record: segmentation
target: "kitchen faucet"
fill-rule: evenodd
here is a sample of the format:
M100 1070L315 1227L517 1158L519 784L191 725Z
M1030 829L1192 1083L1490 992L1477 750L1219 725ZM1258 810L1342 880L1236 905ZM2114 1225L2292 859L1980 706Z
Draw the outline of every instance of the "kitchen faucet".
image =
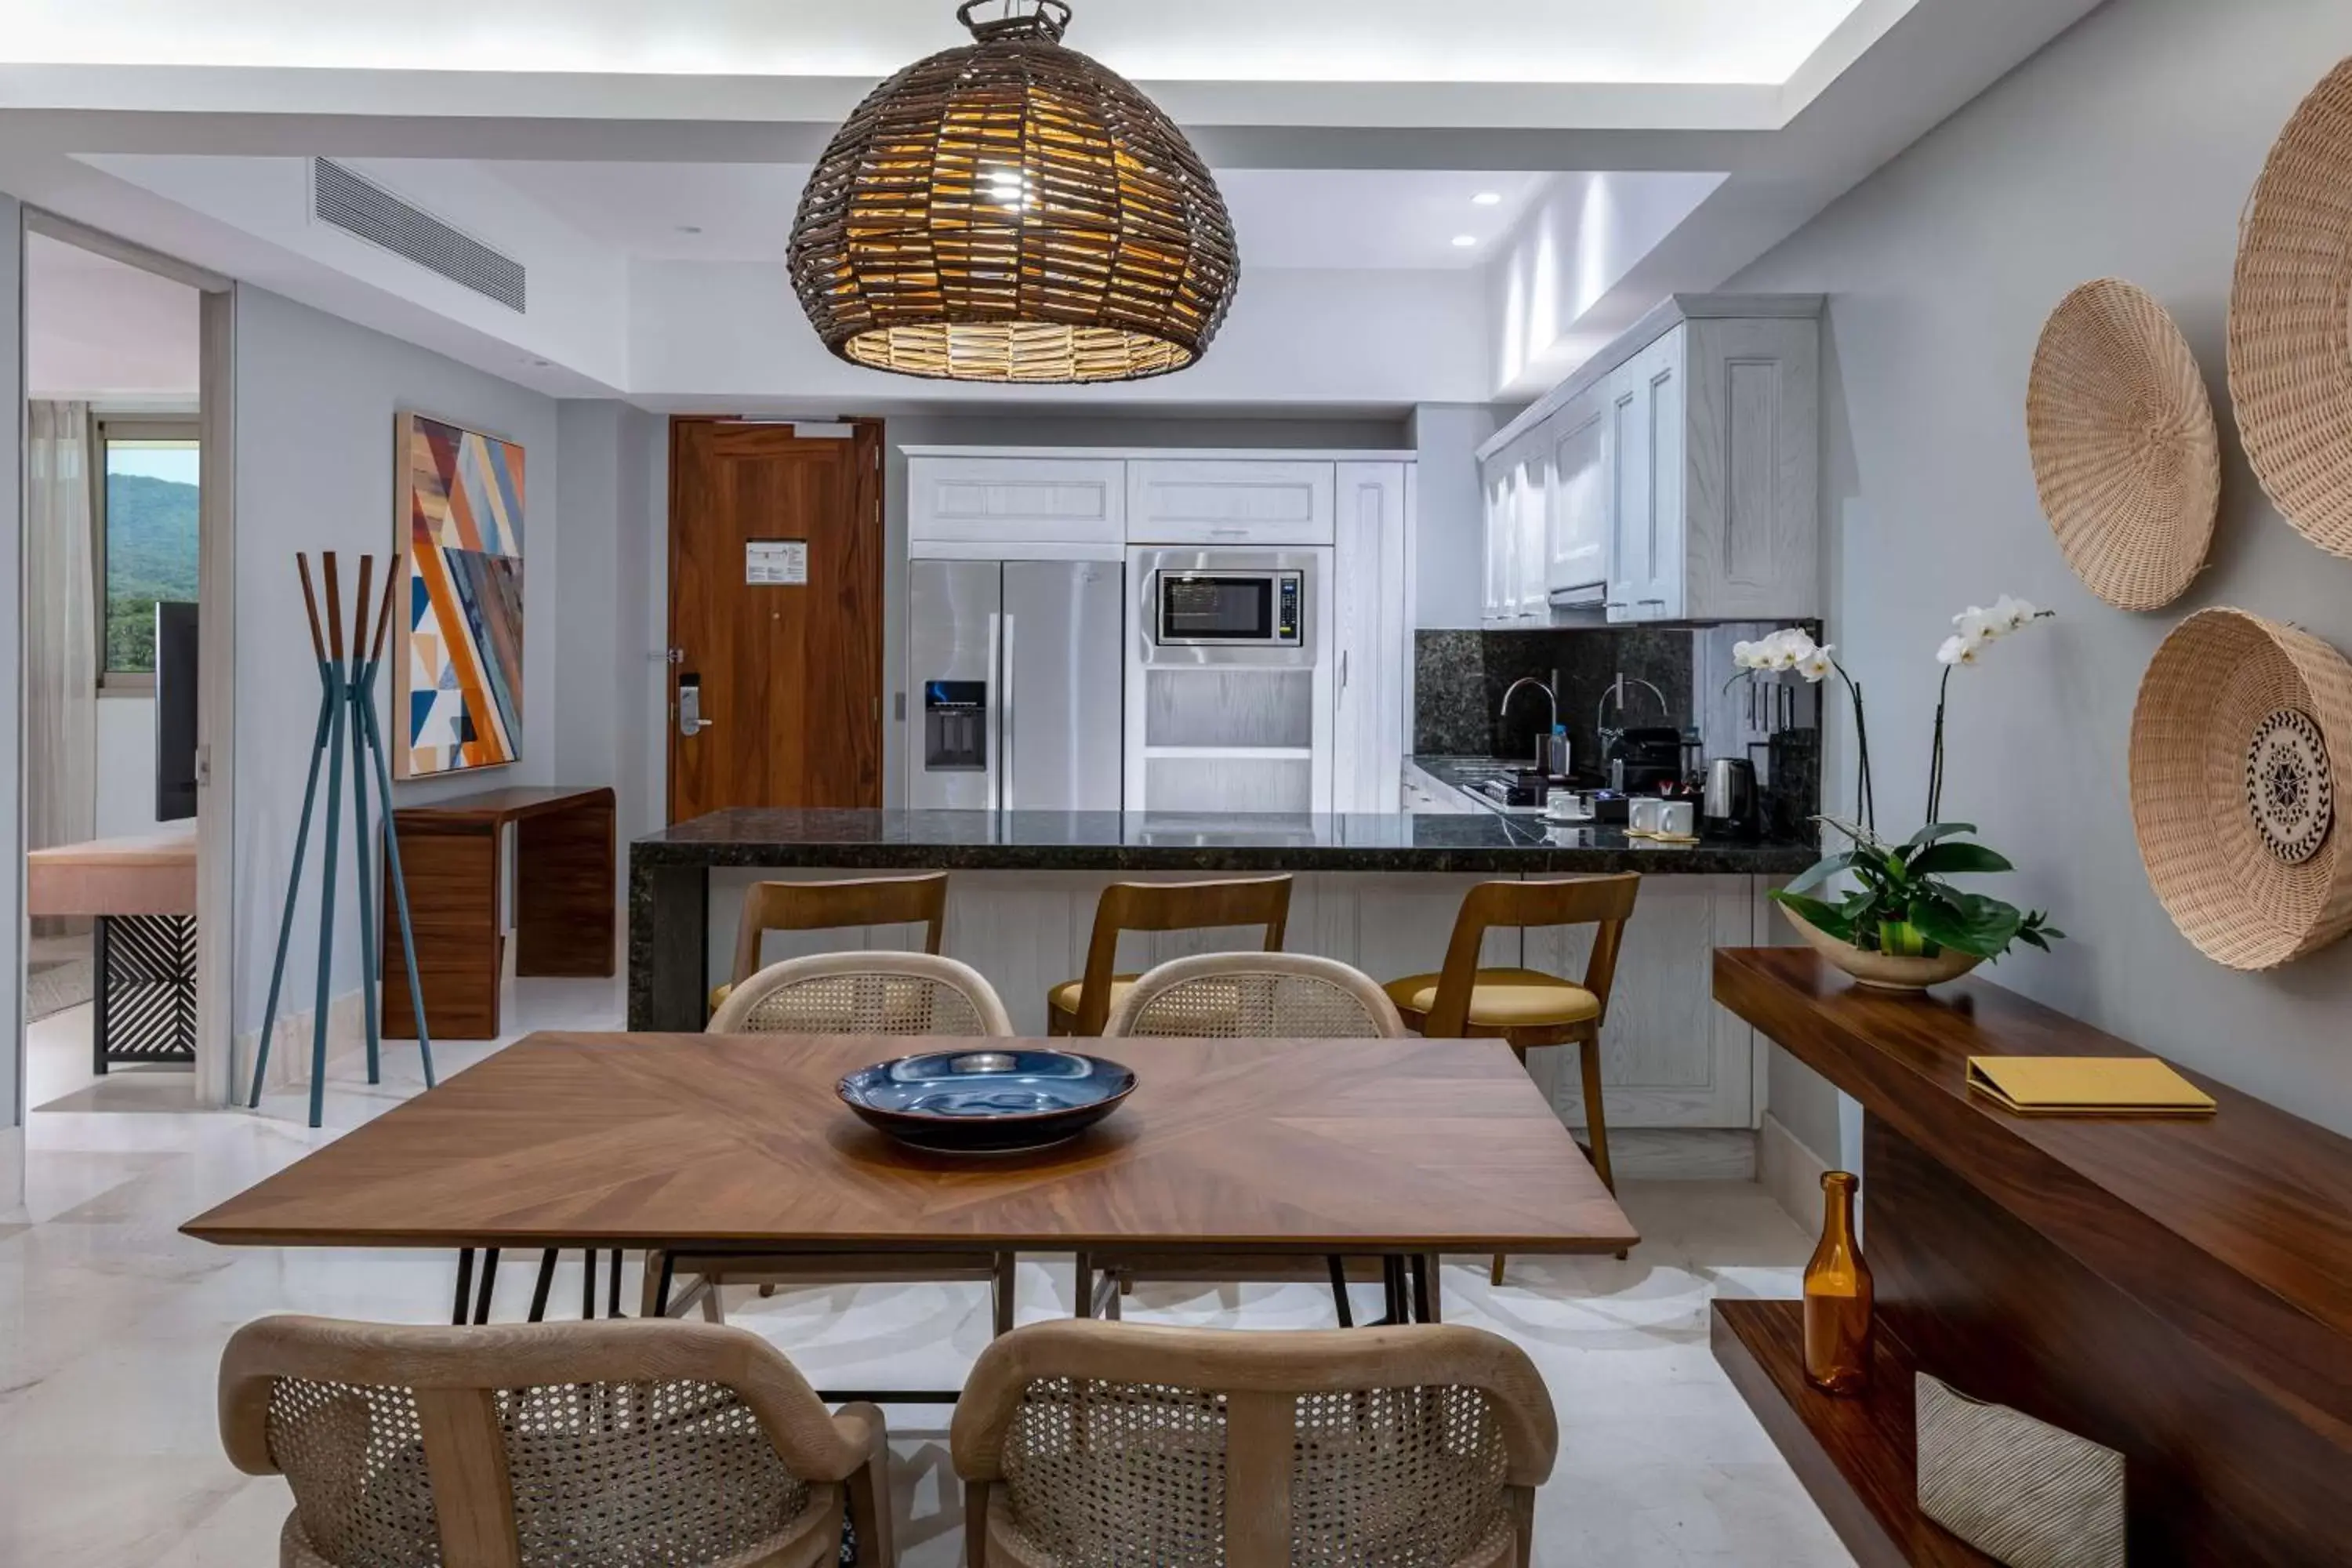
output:
M1559 727L1558 696L1554 686L1529 675L1520 679L1505 691L1497 715L1498 720L1507 716L1512 699L1521 688L1532 686L1545 694L1549 706L1549 721L1535 741L1534 767L1540 773L1566 774L1568 765L1567 749L1564 741L1559 744L1555 757L1554 742Z

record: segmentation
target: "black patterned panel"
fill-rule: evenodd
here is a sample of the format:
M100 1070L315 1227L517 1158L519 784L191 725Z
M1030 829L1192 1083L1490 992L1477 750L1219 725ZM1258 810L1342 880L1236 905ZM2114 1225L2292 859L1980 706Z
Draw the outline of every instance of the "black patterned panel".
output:
M188 916L102 917L100 939L101 992L97 1016L100 1052L105 1063L194 1063L195 1051L195 921Z

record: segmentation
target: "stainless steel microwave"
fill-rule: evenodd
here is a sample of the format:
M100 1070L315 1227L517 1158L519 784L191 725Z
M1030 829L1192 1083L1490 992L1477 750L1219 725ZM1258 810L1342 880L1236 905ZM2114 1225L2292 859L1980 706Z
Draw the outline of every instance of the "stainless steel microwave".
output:
M1150 603L1153 640L1163 647L1297 648L1304 645L1307 574L1302 570L1198 566L1160 569L1153 574Z

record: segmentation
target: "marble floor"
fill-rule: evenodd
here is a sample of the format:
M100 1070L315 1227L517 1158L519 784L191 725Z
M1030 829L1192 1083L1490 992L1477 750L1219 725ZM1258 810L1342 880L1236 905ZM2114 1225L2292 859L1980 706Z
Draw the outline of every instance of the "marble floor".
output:
M0 1564L70 1563L79 1568L248 1568L276 1561L275 1537L289 1502L281 1480L242 1478L222 1458L214 1425L214 1383L220 1347L236 1325L275 1310L416 1322L446 1321L450 1259L398 1253L217 1250L177 1235L178 1223L416 1091L421 1083L413 1049L388 1048L384 1085L335 1081L323 1131L308 1130L299 1092L267 1095L261 1114L188 1110L185 1079L122 1072L90 1080L86 1007L37 1025L28 1039L27 1205L0 1218ZM1489 1289L1483 1259L1453 1259L1444 1280L1449 1319L1500 1331L1528 1348L1544 1373L1559 1410L1559 1466L1539 1498L1536 1562L1633 1568L1776 1568L1851 1562L1709 1354L1706 1320L1712 1296L1793 1296L1808 1242L1758 1186L1743 1182L1628 1182L1623 1202L1646 1237L1629 1260L1515 1261L1504 1288ZM730 1297L730 1318L778 1343L821 1386L952 1385L987 1339L987 1311L976 1286L893 1286ZM950 1568L960 1560L961 1504L947 1457L944 1410L904 1406L891 1415L902 1560L910 1568ZM1145 1289L1128 1310L1136 1321L1270 1328L1328 1326L1328 1295L1303 1287ZM509 1016L534 1026L613 1027L619 998L602 984L528 982ZM1020 1285L1024 1321L1070 1311L1067 1259L1025 1258ZM521 1317L532 1270L501 1273L498 1315ZM436 1053L446 1074L497 1048L445 1045ZM578 1300L576 1259L553 1299Z

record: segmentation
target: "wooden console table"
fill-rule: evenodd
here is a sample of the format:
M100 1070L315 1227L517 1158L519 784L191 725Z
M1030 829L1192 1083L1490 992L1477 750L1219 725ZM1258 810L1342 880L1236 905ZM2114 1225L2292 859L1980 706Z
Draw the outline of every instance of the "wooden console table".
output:
M1864 1106L1864 1242L1895 1366L1917 1365L1969 1394L2010 1405L2126 1453L2131 1562L2304 1564L2345 1560L2352 1486L2352 1142L2191 1073L2221 1108L2208 1120L2021 1118L1966 1089L1963 1065L1969 1055L2148 1055L2137 1047L1983 981L1969 980L1920 998L1859 989L1806 949L1717 950L1716 999ZM1795 1333L1795 1315L1729 1301L1717 1305L1717 1352L1862 1563L1968 1562L1954 1540L1906 1513L1912 1494L1887 1482L1882 1445L1853 1440L1870 1426L1907 1427L1911 1391L1899 1377L1876 1379L1858 1415L1835 1402L1794 1399L1759 1351Z
M611 788L522 787L500 789L397 810L395 818L427 1019L436 1038L490 1039L501 1033L499 998L505 951L500 915L501 837L509 823L517 829L516 973L523 977L610 977L616 970L616 889L615 794ZM383 1034L389 1038L415 1038L416 1027L388 888L382 939Z
M193 821L148 834L34 850L26 855L27 916L93 918L93 1070L102 1077L114 1064L194 1064L196 1047L196 977L197 840Z

